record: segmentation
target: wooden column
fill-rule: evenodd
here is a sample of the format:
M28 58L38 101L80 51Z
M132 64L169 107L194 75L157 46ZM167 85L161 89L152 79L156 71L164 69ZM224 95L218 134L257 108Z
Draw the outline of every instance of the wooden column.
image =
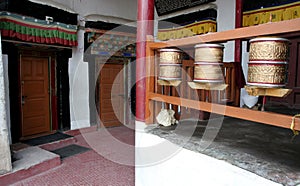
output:
M236 7L235 24L235 28L239 28L242 27L242 21L243 11L242 13L243 0L236 0ZM235 62L241 62L241 55L242 49L241 40L239 39L237 40L235 40Z
M241 28L243 23L243 0L236 0L236 9L235 24L235 28ZM241 63L242 61L242 43L241 39L237 39L239 40L235 40L235 47L234 62L238 62ZM240 89L239 87L235 87L237 88L231 92L235 94L232 94L234 102L234 103L236 106L239 105L240 95ZM239 81L243 81L240 79L236 80L232 81L234 82ZM235 84L234 86L236 86Z
M153 35L153 30L154 8L154 0L138 0L138 13L137 20L138 18L137 27L137 34L136 57L136 120L141 121L145 121L145 98L146 82L145 77L146 79L146 39L147 41L146 36L149 35Z

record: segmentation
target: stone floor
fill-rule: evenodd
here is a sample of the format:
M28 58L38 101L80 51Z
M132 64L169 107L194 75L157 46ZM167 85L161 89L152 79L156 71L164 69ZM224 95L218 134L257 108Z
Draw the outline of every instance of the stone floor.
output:
M223 160L231 164L249 171L268 179L281 184L289 186L300 185L300 136L293 138L293 134L291 130L276 127L227 117L211 119L209 123L206 121L182 121L178 125L170 127L165 127L157 125L151 125L146 128L147 132L166 139L187 149L213 157L220 160Z
M82 185L125 186L130 186L134 185L134 151L130 149L131 153L120 148L116 148L112 142L107 140L107 135L119 142L133 146L134 144L134 131L126 127L117 127L113 128L98 130L96 129L85 131L84 130L77 132L75 136L76 140L75 144L86 147L91 148L92 150L63 159L61 165L38 174L14 183L13 186L32 186L51 185L55 186L68 185ZM110 154L114 149L119 153L117 157L112 154ZM108 149L106 151L102 151L103 147ZM105 145L103 146L97 144L99 144ZM2 185L0 179L0 185Z
M293 138L293 134L290 130L252 122L226 117L203 121L186 120L180 122L177 126L165 127L154 125L150 125L145 128L133 130L124 126L105 129L90 128L86 130L70 131L76 138L75 144L91 148L92 150L64 159L61 165L31 177L14 183L15 186L64 185L101 185L105 186L112 185L116 186L137 185L141 186L164 185L195 185L238 186L242 184L246 186L259 185L281 185L292 186L300 184L300 136ZM172 149L172 144L177 144L174 150L184 147L178 154L166 154L172 156L165 159L160 158L160 155ZM164 148L152 148L152 146L142 149L138 146L156 143L161 143L162 139L169 141ZM136 164L141 156L143 160L158 161L153 164L144 165ZM139 154L142 150L144 154ZM155 160L156 155L159 159Z

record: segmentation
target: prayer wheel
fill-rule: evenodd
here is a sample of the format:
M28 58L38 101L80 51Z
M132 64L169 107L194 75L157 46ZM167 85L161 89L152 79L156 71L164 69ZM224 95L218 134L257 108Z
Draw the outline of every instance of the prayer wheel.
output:
M195 64L194 73L194 82L207 83L219 83L223 82L223 72L222 68L223 64L221 63L216 63L196 62L198 63L193 63Z
M197 62L207 62L222 63L223 61L223 53L224 45L220 44L199 44L195 46L195 59L193 59Z
M224 45L220 44L199 44L195 46L195 58L194 66L195 64L194 73L194 82L205 83L220 83L224 81L223 72L223 53Z
M265 87L284 87L286 83L287 70L287 66L288 62L287 63L289 44L289 40L283 38L269 37L261 37L250 40L250 46L248 67L248 71L247 84L256 86Z
M160 65L159 72L159 79L171 81L172 80L181 80L182 62L182 53L180 50L173 48L166 48L164 49L160 49L159 52Z

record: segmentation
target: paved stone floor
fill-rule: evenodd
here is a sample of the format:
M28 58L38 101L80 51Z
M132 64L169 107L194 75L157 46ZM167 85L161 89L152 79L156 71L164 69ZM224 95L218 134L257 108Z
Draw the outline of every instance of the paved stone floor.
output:
M178 175L178 179L184 183L188 183L186 179L190 176L185 171L194 168L193 175L198 182L191 182L195 185L201 185L201 180L206 180L206 185L248 185L238 181L243 180L248 180L249 176L243 177L246 173L235 169L230 172L225 164L220 167L215 167L221 165L211 159L215 158L236 166L278 183L289 186L300 184L300 137L292 138L293 134L290 130L252 122L227 117L223 119L217 118L213 119L208 123L204 121L200 122L194 122L191 120L183 121L176 126L168 127L163 127L155 125L150 125L145 128L147 132L168 140L169 141L190 150L195 153L185 156L181 156L176 160L177 164L171 163L168 166L174 171L173 175ZM89 185L118 186L135 185L135 159L134 141L135 131L125 127L117 127L98 130L96 128L87 130L82 130L75 135L76 139L76 144L91 148L92 150L64 159L61 165L55 168L18 182L14 184L15 186L66 185ZM167 177L158 173L164 170L159 167L158 172L153 172L150 166L146 176L144 170L138 172L139 182L141 186L145 186L148 180L160 180L165 181L166 185L174 178ZM229 181L225 178L221 179L213 179L222 176L220 175L208 174L214 177L205 179L202 177L209 169L213 172L217 172L216 169L220 169L224 177L228 177L230 182L220 183L223 179ZM176 167L187 161L192 156L192 167L176 170ZM147 153L147 158L153 157L153 151ZM201 154L207 155L213 158L208 159ZM203 167L205 162L209 162L207 167ZM155 141L155 138L149 138L150 140ZM250 175L254 180L260 178L255 178ZM163 151L155 152L161 154ZM196 161L197 158L202 161ZM247 184L251 185L252 181Z
M293 139L293 134L291 130L276 127L247 121L226 117L227 118L212 119L209 124L205 121L199 122L195 125L198 122L188 121L183 121L176 126L168 127L153 125L146 128L147 132L166 139L187 149L204 154L229 163L281 184L289 186L300 184L300 137L298 136ZM195 131L190 130L195 126Z
M55 168L37 175L13 184L16 186L40 186L49 185L54 186L73 185L71 186L80 185L122 186L130 186L134 185L134 165L134 150L132 153L124 151L121 148L118 152L122 155L114 162L105 157L106 155L99 151L100 149L91 142L102 143L105 135L109 135L114 138L125 144L134 145L134 131L124 127L118 127L114 128L110 128L104 133L101 131L94 131L84 132L75 136L77 140L76 144L87 147L92 148L92 150L64 159L61 165ZM111 147L109 149L114 149L111 143L106 141L106 145ZM123 163L121 163L126 161L127 165Z

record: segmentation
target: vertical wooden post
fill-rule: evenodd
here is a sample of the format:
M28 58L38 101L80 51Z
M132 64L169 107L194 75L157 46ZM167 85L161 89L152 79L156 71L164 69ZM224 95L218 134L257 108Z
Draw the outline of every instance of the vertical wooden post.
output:
M236 16L235 23L235 28L239 28L242 27L242 21L243 11L242 13L243 0L236 0L236 14L235 18ZM239 39L240 40L235 40L235 62L241 62L241 55L242 49L241 40Z
M239 28L242 27L243 21L243 0L236 0L236 5L235 28ZM242 62L242 42L239 38L239 40L235 40L235 62ZM230 98L233 99L235 107L239 105L240 97L240 89L236 87L234 87L234 92L235 97ZM239 80L235 80L237 81L241 81L240 78ZM236 86L236 85L237 84L233 85Z
M146 92L145 94L146 86L146 58L145 60L146 52L146 36L149 35L153 35L153 30L154 8L154 0L138 0L138 17L137 28L136 63L136 116L136 120L141 121L145 121L145 102Z
M148 124L153 124L154 122L154 102L149 100L149 93L154 93L155 86L155 69L154 60L155 54L154 50L149 47L148 47L147 43L154 41L152 37L152 41L148 40L146 44L146 87L145 94L146 92L145 107L145 123Z
M159 62L157 54L156 56L155 53L154 51L154 64L153 63L155 72L154 74L155 74L154 78L155 80L154 85L155 89L154 92L160 94L162 94L163 86L158 84L157 82L159 75ZM162 108L162 104L164 103L158 102L154 102L155 106L154 104L154 117L158 115L160 112Z

